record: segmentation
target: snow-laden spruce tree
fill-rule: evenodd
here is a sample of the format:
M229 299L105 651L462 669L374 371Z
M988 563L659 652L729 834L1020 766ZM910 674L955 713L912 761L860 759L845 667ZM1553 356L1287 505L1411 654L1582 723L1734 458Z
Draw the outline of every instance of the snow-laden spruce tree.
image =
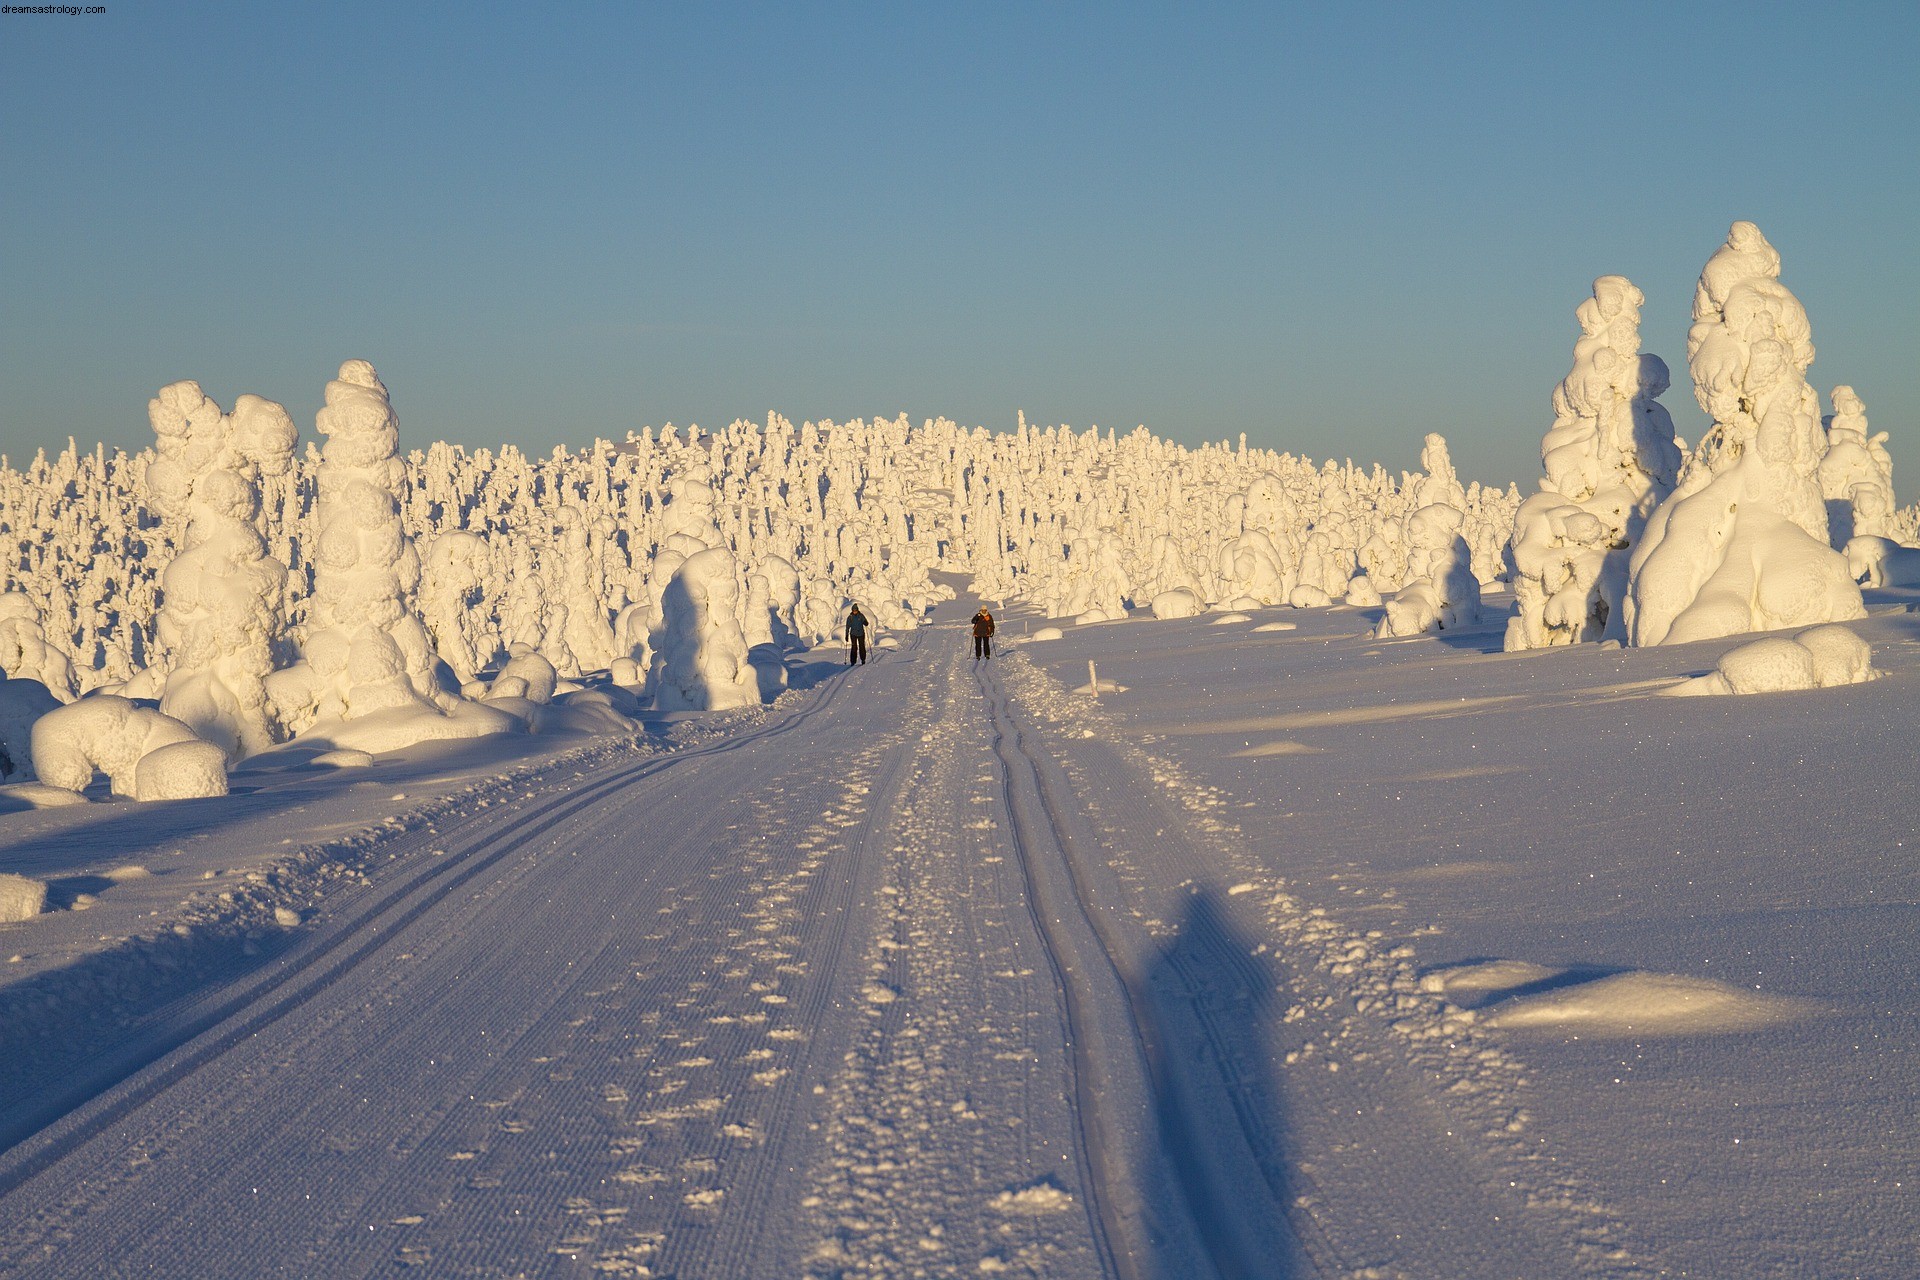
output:
M1400 637L1470 625L1478 621L1481 597L1479 583L1471 568L1471 551L1461 532L1466 516L1459 508L1445 503L1434 503L1416 510L1407 520L1406 539L1409 548L1407 583L1387 605L1376 634L1381 637Z
M147 407L157 440L157 455L147 469L151 497L180 532L179 550L162 575L163 603L157 619L156 646L164 676L159 709L222 748L231 764L268 748L285 735L263 683L275 668L284 626L286 567L270 556L259 528L261 475L283 476L290 468L298 433L283 406L253 395L242 396L228 416L190 379L165 386Z
M434 538L428 546L418 598L422 619L433 639L438 656L463 686L494 659L493 641L486 628L482 605L489 550L484 539L465 530L449 530Z
M1672 494L1652 514L1631 559L1625 612L1628 640L1637 646L1682 642L1857 618L1866 612L1845 557L1832 549L1818 471L1825 445L1816 395L1804 376L1814 357L1809 321L1799 300L1779 281L1780 256L1754 223L1740 221L1704 267L1694 300L1688 351L1697 400L1713 421Z
M1591 296L1575 312L1582 332L1574 347L1572 369L1552 393L1555 420L1541 443L1544 474L1538 490L1517 511L1510 544L1516 612L1507 627L1505 646L1509 652L1625 635L1623 603L1631 551L1653 509L1672 491L1681 461L1670 417L1656 399L1668 386L1668 370L1659 357L1639 351L1641 291L1620 275L1596 279Z
M1827 447L1819 466L1819 478L1829 520L1831 545L1844 550L1853 536L1885 536L1896 504L1892 480L1892 460L1885 446L1888 432L1870 434L1864 403L1851 386L1836 386L1832 393L1833 414L1826 419Z
M647 685L659 710L723 710L759 703L759 678L748 660L748 645L737 616L737 564L730 552L716 548L695 553L681 564L662 594L660 626L652 638L652 667Z
M369 362L349 359L328 386L315 425L327 441L321 456L317 486L315 575L301 662L270 677L268 688L286 723L298 734L313 731L371 751L394 750L418 741L515 731L521 722L506 714L468 702L438 684L436 651L414 605L422 571L415 547L400 518L400 500L405 492L405 465L398 455L398 422L384 385ZM341 725L368 720L357 732L344 732Z

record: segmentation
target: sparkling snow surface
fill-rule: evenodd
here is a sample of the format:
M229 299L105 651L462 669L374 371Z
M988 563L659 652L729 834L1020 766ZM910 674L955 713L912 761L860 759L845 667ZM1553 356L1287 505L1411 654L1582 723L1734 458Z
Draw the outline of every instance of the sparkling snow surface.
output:
M762 710L650 718L636 741L516 738L422 746L375 763L249 760L224 799L38 809L0 797L0 868L47 884L46 913L0 927L0 1276L856 1276L1420 1277L1911 1276L1920 1241L1913 1097L1920 1092L1913 724L1920 705L1920 592L1868 592L1875 683L1730 698L1663 698L1746 638L1625 651L1589 645L1502 654L1503 597L1478 628L1377 640L1381 607L1279 610L1076 626L1039 645L1039 620L1007 610L994 660L970 659L967 593L851 673L829 647L796 658L794 688ZM1074 692L1095 662L1101 697Z

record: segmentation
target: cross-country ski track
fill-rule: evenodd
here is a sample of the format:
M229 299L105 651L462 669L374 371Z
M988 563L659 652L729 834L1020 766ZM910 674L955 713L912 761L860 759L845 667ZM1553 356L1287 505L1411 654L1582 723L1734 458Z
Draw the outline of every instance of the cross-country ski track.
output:
M287 951L183 999L59 1087L7 1101L10 1147L0 1159L0 1276L493 1276L814 1277L1543 1277L1641 1274L1628 1231L1537 1143L1503 1087L1520 1069L1419 981L1406 951L1304 905L1240 841L1219 795L1140 743L1085 727L1084 705L1015 651L978 664L966 652L963 598L872 662L783 701L763 723L703 747L558 767L490 803L385 838L389 858L368 884L333 897Z

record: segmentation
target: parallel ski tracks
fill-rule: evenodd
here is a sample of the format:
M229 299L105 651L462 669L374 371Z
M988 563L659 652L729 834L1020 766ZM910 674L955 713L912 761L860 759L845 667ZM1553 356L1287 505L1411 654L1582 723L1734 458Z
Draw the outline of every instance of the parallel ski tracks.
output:
M1259 1120L1211 1064L1229 1064L1241 1056L1218 1020L1194 1006L1170 1018L1165 991L1118 933L1113 903L1103 902L1089 875L1097 843L1081 822L1051 761L1031 747L998 683L979 674L980 691L990 707L1016 849L1026 878L1029 911L1064 997L1069 1025L1073 1085L1094 1210L1109 1268L1128 1280L1212 1276L1227 1280L1271 1274L1276 1263L1298 1250L1285 1233L1285 1203L1248 1195L1274 1165ZM1189 939L1249 990L1271 986L1246 956L1217 938ZM1169 1041L1176 1022L1202 1032L1208 1053L1180 1053ZM1232 1116L1239 1143L1222 1143L1221 1114Z
M277 963L182 1004L162 1028L127 1042L58 1092L36 1099L0 1121L0 1197L5 1197L173 1085L323 993L428 911L534 839L618 793L691 761L730 753L793 733L833 705L846 683L834 680L813 701L768 726L703 746L617 763L601 776L563 792L537 797L535 808L512 823L487 831L480 842L463 852L437 857L418 849L400 879L338 903L338 908L309 941L278 958ZM458 843L456 828L436 834L410 832L393 837L421 846ZM496 814L485 810L467 816L462 826L487 825Z

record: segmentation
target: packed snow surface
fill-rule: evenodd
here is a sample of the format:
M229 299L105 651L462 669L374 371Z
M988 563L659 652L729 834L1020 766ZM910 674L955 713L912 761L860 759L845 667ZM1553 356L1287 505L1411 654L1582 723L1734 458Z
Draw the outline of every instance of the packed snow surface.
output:
M241 764L227 799L0 813L0 869L44 886L44 912L0 928L0 1043L11 1085L0 1105L0 1273L254 1276L273 1258L304 1274L1248 1276L1907 1275L1920 1237L1910 1100L1920 1083L1912 859L1920 818L1879 762L1903 757L1920 687L1920 595L1876 591L1853 633L1883 678L1776 697L1673 701L1656 695L1721 663L1741 642L1503 653L1503 621L1381 641L1378 607L1290 610L1291 634L1144 615L971 661L965 586L929 622L851 672L838 648L798 654L804 686L730 713L646 713L644 737L428 742L379 759L287 747ZM1090 662L1125 692L1074 693ZM995 610L1016 636L1032 612Z

